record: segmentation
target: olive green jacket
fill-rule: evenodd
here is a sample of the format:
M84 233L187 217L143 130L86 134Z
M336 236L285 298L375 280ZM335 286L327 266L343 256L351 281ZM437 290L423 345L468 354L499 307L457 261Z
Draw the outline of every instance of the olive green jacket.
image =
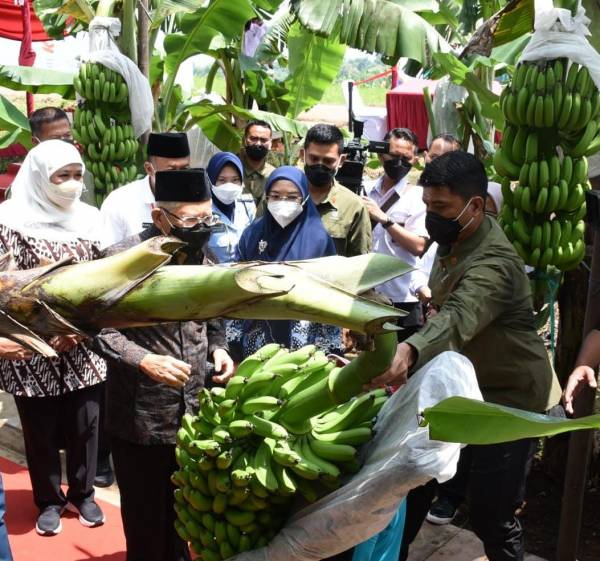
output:
M265 160L265 161L261 167L252 171L248 164L248 158L243 149L239 155L244 165L244 177L243 175L244 188L243 193L247 193L251 194L257 207L264 198L265 185L270 175L275 168Z
M338 255L349 257L370 253L372 246L372 230L368 211L365 204L361 198L345 187L335 181L327 197L316 206L321 216L324 227L334 241Z
M536 412L546 411L560 400L560 387L552 368L543 342L535 329L529 281L525 273L523 263L495 220L487 216L474 234L451 249L442 247L438 248L429 283L432 293L432 304L439 309L438 313L429 319L422 330L405 341L419 353L414 369L418 369L441 352L451 350L464 354L474 365L481 391L486 401Z

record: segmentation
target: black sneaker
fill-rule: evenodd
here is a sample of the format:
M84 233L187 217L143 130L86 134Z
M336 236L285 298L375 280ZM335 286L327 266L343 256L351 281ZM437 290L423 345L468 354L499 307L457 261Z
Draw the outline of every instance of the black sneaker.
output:
M39 535L46 536L51 536L59 534L62 530L61 517L64 507L56 505L51 505L42 510L39 515L36 524L36 531Z
M97 527L105 523L105 517L102 511L95 501L91 499L88 499L77 505L70 503L67 505L67 509L72 512L79 514L79 520L81 524L87 527Z
M435 501L427 514L426 519L431 523L438 525L450 524L455 517L457 510L453 503L446 498L442 497Z
M114 483L115 479L114 473L110 464L108 456L106 459L99 460L98 462L96 474L94 481L94 486L103 488L110 487Z

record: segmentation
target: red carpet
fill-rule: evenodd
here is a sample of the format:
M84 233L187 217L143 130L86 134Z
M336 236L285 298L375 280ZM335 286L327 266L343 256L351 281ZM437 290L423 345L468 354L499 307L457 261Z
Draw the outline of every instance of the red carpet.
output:
M86 561L90 560L105 561L125 561L125 545L119 508L102 501L98 501L106 517L106 524L97 528L86 528L80 524L76 515L65 511L62 517L63 530L59 535L51 537L39 537L35 531L37 510L33 502L28 470L4 458L0 458L0 470L3 478L6 497L6 520L14 561Z

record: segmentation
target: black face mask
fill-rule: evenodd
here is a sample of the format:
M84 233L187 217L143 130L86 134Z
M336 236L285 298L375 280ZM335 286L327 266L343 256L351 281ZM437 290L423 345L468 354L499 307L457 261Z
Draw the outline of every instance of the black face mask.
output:
M309 183L315 187L323 187L331 185L336 172L336 170L322 164L309 165L305 164L304 171Z
M425 225L431 240L443 246L451 245L456 242L461 231L469 225L471 221L464 225L460 224L459 219L467 208L471 201L469 200L459 215L455 219L446 218L436 213L429 211L426 212Z
M397 182L404 178L408 174L412 167L412 164L405 160L400 158L395 158L393 159L384 161L383 166L385 172L388 177L394 181Z
M194 250L202 249L209 239L211 234L211 230L210 227L200 224L190 228L176 227L178 226L171 226L170 236L171 235L188 244L189 249Z
M254 144L250 145L246 145L245 148L246 153L249 158L254 161L260 161L264 159L267 155L268 149L265 145L259 144Z

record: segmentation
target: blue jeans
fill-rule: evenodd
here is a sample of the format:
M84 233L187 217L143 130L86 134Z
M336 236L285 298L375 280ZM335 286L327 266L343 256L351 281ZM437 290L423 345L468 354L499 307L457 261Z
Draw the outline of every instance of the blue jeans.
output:
M8 536L7 529L4 521L5 507L5 497L2 479L0 475L0 561L13 561Z

